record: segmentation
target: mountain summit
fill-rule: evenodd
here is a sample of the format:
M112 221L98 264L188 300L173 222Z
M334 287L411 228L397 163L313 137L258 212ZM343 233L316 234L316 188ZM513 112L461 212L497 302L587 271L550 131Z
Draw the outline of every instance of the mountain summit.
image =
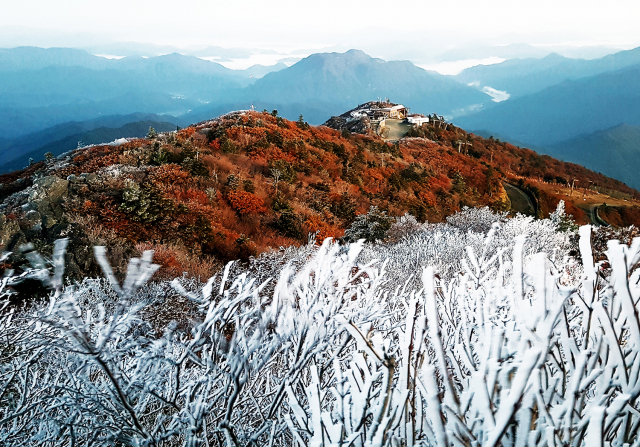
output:
M453 115L461 110L490 100L489 96L471 87L461 84L453 79L418 67L407 61L386 61L372 57L359 50L351 50L344 53L328 53L314 54L284 70L268 74L248 89L250 97L264 102L281 103L285 97L288 103L311 104L331 104L332 110L324 119L328 118L337 107L348 109L353 103L363 103L373 98L391 97L400 102L410 102L416 109L425 113L437 112L446 115Z

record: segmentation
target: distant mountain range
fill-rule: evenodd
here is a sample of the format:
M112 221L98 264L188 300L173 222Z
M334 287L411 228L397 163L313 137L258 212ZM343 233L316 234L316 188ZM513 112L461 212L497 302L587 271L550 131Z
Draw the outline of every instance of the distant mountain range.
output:
M320 124L340 110L349 109L353 103L361 103L377 98L393 98L394 102L411 103L417 112L428 113L439 111L445 115L461 114L475 107L480 107L491 100L489 96L471 87L464 85L449 77L422 69L407 61L387 61L373 58L358 50L351 50L344 53L332 53L314 54L286 69L269 73L242 91L240 96L249 100L258 108L276 109L285 117L295 120L300 112L311 124ZM198 121L234 108L240 102L224 107L201 106L192 112L192 121Z
M76 148L81 141L85 145L105 143L124 137L144 137L148 132L150 126L159 131L166 131L175 130L177 125L182 122L174 117L149 114L133 114L124 116L112 116L81 122L70 122L59 125L13 140L0 140L0 174L23 168L28 165L30 159L41 160L47 152L57 155Z
M442 61L454 61L474 59L478 60L488 58L496 57L509 60L520 59L538 59L543 58L553 53L561 54L563 56L576 59L592 59L601 58L607 55L621 51L622 49L608 46L580 46L580 47L568 45L537 46L521 43L516 43L507 45L481 45L450 49L438 55L436 58Z
M128 57L117 60L94 56L81 50L58 48L45 49L28 47L0 50L0 133L5 138L12 139L68 121L82 121L108 115L140 113L150 113L180 115L206 103L227 103L237 99L239 91L267 73L287 68L283 63L269 67L257 65L245 70L230 70L219 64L194 57L172 54L150 58Z
M568 80L574 80L609 72L640 64L640 47L632 50L623 51L594 60L572 59L555 54L549 55L543 58L513 59L495 65L480 65L464 70L455 77L460 82L473 85L480 88L487 86L502 91L508 92L512 98L518 97L538 92L548 87L559 84Z
M640 126L633 126L625 124L581 136L546 147L545 152L551 156L582 165L593 170L618 179L636 189L640 188L640 177L637 172L640 165Z
M388 62L372 58L357 50L340 53L315 54L287 68L284 64L269 66L254 66L246 70L230 70L217 63L175 53L156 57L127 57L120 59L104 59L81 50L58 48L47 49L22 47L0 50L0 136L11 139L69 121L81 121L107 115L124 115L139 112L174 115L211 116L217 111L225 111L237 103L248 109L252 102L284 110L295 104L297 113L308 115L311 122L320 123L345 106L380 96L393 96L396 101L410 101L427 113L435 111L448 115L459 114L490 100L489 96L452 79L417 67L409 62Z
M102 127L127 132L127 123L150 122L177 125L204 120L233 109L277 109L280 115L295 120L301 113L310 124L319 124L355 103L387 98L396 103L411 104L414 112L443 115L465 129L564 157L559 146L571 147L584 136L622 126L640 126L640 48L616 53L592 60L572 59L555 54L540 58L511 59L499 64L473 67L455 76L445 76L418 67L407 61L386 61L371 57L359 50L313 54L292 65L254 66L246 70L232 70L214 62L176 53L147 58L136 56L108 60L76 49L24 47L0 50L0 164L19 152L22 158L46 145ZM631 154L635 133L629 132L622 145L619 139L605 140L609 152ZM548 53L538 48L505 47L503 53L541 55ZM201 51L202 57L223 57L224 49L213 47ZM602 146L594 146L600 137L593 137L589 152L602 153ZM626 178L622 170L616 172L615 165L606 174ZM567 151L565 155L580 163L577 153ZM115 117L116 123L101 122L105 117ZM481 57L490 49L478 49ZM118 134L116 138L134 135ZM584 164L589 160L585 150ZM147 118L138 114L154 114Z
M487 109L455 119L456 124L482 135L492 134L515 144L527 146L561 159L578 163L619 179L636 188L640 187L635 167L640 161L640 98L640 48L624 51L593 60L570 59L557 55L551 55L541 59L516 59L490 66L479 66L468 69L456 76L457 80L480 88L487 86L508 92L512 98Z
M625 69L571 81L565 81L536 93L500 103L491 109L456 119L456 124L466 129L472 130L477 129L491 131L524 143L536 146L548 146L584 134L622 124L640 125L640 64Z
M284 97L289 102L301 103L308 102L323 102L347 107L376 97L391 97L397 102L411 102L415 108L426 112L432 109L447 113L486 101L487 96L457 82L449 77L422 69L407 61L393 61L389 62L371 57L358 50L351 50L345 53L328 53L311 55L286 70L268 74L248 89L250 96L262 101L282 102Z

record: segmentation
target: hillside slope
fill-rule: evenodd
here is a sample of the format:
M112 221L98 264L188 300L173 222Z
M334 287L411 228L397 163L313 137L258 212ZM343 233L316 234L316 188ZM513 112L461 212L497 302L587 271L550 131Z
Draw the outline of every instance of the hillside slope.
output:
M4 161L0 155L0 173L10 172L21 168L28 165L29 159L38 160L43 159L46 153L50 153L55 156L77 148L78 144L87 145L99 144L112 141L123 138L141 138L146 136L151 126L159 132L164 132L173 130L177 127L174 123L165 121L158 121L145 120L141 121L129 122L121 127L113 128L104 126L81 132L65 136L59 140L51 141L34 149L21 152L16 155L14 150L14 155L10 160Z
M640 178L638 174L638 166L640 166L640 126L632 126L624 124L622 125L581 136L545 148L549 155L568 161L581 164L586 167L616 178L636 189L640 189Z
M465 206L488 206L496 210L509 210L510 204L502 182L515 183L535 199L538 216L547 216L561 199L568 200L567 209L581 223L587 216L575 206L579 197L554 192L553 186L577 177L585 186L590 182L603 193L607 191L630 198L640 196L638 192L617 181L575 165L557 160L495 140L486 140L453 126L426 126L394 145L377 138L289 121L268 113L236 112L151 139L138 139L116 146L98 146L77 150L60 158L34 164L26 170L0 176L0 246L15 253L8 263L16 268L25 262L16 249L29 241L46 254L55 238L69 237L68 274L75 277L98 274L90 246L108 244L112 262L122 274L125 260L145 249L156 249L155 259L163 265L160 275L175 276L185 271L192 275L204 277L216 270L222 261L252 256L269 249L304 243L311 232L319 240L342 236L358 214L367 213L372 205L394 217L409 212L422 221L438 222ZM535 185L542 179L551 184L547 189ZM469 142L459 151L458 141Z

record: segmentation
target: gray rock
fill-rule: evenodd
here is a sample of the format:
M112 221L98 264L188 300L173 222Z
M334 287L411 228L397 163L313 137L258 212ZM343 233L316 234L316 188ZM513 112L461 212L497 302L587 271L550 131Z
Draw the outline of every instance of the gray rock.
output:
M31 229L32 227L41 223L41 216L39 212L34 210L29 210L20 220L20 224L21 228Z
M22 204L21 207L20 207L24 213L28 212L32 210L37 210L37 204L36 204L32 202L29 202Z
M69 181L53 176L47 176L35 181L32 189L29 194L29 201L37 205L37 209L42 217L42 223L47 229L55 224L61 219L63 212L62 205L68 194Z

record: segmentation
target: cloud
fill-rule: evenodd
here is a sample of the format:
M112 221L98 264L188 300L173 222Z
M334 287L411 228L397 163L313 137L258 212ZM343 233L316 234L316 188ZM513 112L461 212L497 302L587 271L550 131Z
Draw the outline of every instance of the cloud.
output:
M510 98L510 94L505 91L500 91L491 87L487 86L486 86L482 88L483 92L492 97L492 101L497 102L501 102L506 100Z
M500 57L486 57L488 58L476 59L465 59L435 63L427 64L418 64L418 66L426 70L435 71L444 75L456 75L468 68L480 65L491 65L500 63L505 61L505 59Z

